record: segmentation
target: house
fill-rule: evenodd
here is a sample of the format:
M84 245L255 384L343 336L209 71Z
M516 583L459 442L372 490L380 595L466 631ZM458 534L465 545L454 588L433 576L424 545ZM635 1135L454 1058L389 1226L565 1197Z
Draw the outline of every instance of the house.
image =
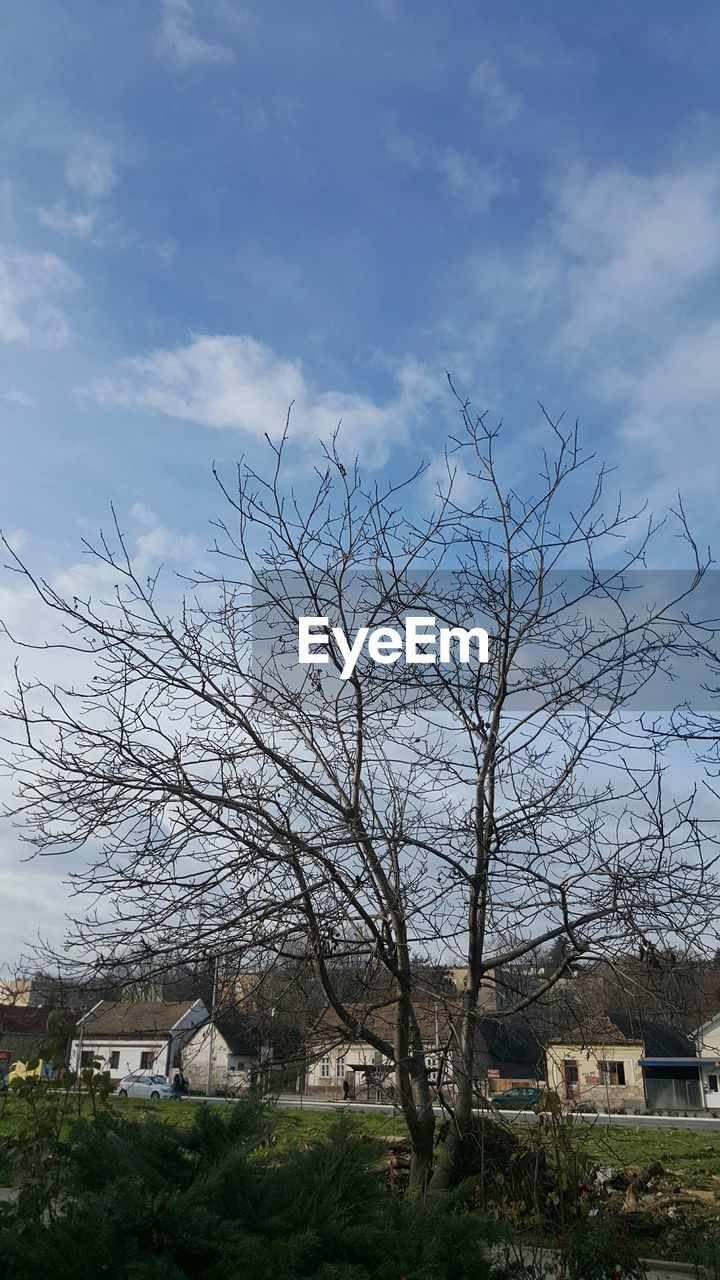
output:
M544 1050L538 1030L526 1019L519 1017L505 1019L486 1017L479 1018L477 1027L475 1057L479 1084L486 1084L489 1095L517 1086L536 1085L545 1079Z
M141 1002L101 1000L79 1020L76 1035L71 1044L70 1063L72 1069L78 1070L97 1060L108 1070L114 1081L139 1070L149 1070L167 1076L180 1064L182 1050L196 1028L208 1020L208 1011L201 1000L176 1002L156 1001Z
M75 1017L62 1010L52 1010L24 1005L0 1005L0 1068L4 1074L14 1061L26 1062L41 1056L50 1056L56 1063L64 1065L67 1055L67 1046L75 1024Z
M546 1045L546 1080L548 1089L557 1092L563 1101L576 1103L581 1107L591 1105L603 1111L633 1108L644 1108L645 1100L643 1076L639 1061L643 1055L644 1044L641 1030L632 1028L622 1030L608 1013L597 1013L584 1017L562 1033L556 1031Z
M193 1030L182 1049L182 1069L193 1092L209 1093L245 1092L256 1083L260 1069L269 1063L270 1051L260 1046L246 1019L235 1013L218 1016L211 1022L206 1022Z
M621 1010L584 1016L563 1034L555 1033L546 1045L546 1085L557 1092L563 1100L609 1112L652 1109L677 1110L701 1109L704 1105L701 1086L701 1063L689 1038L674 1027L646 1020L637 1020Z
M704 1105L710 1109L720 1109L720 1012L704 1022L691 1036L702 1064L701 1077Z
M704 1056L710 1057L715 1056L720 1058L720 1012L718 1012L691 1034L698 1053Z
M6 1066L17 1060L26 1061L39 1056L46 1033L47 1025L47 1011L40 1008L33 1008L26 1005L0 1005L0 1059Z
M48 1015L47 1010L21 1005L0 1005L0 1069L4 1075L14 1061L26 1061L40 1057L46 1036Z
M304 1086L306 1091L319 1097L339 1099L343 1097L343 1082L347 1080L349 1097L371 1101L387 1101L393 1094L395 1083L394 1063L360 1035L349 1032L332 1008L327 1006L310 1032ZM452 1069L448 1013L444 1002L439 1000L414 1006L422 1037L426 1063L429 1069L431 1082L439 1086L452 1083ZM372 1006L349 1005L347 1011L371 1032L390 1042L394 1039L395 1001L390 1000L382 1005Z
M701 1076L702 1067L690 1038L675 1027L642 1019L640 1026L643 1038L643 1054L639 1062L643 1075L646 1108L653 1110L701 1110L704 1105ZM614 1017L616 1024L629 1026L629 1016L616 1013Z

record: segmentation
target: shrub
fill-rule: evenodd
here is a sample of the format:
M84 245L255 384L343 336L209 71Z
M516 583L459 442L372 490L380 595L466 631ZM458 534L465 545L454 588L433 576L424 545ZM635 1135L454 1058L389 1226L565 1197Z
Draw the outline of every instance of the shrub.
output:
M516 1133L507 1125L494 1118L476 1116L461 1137L460 1152L453 1171L452 1187L456 1186L472 1178L482 1177L490 1179L505 1169L518 1153L519 1143ZM438 1136L442 1143L450 1136L451 1122L446 1120L440 1128Z
M34 1280L41 1274L57 1280L85 1280L88 1275L123 1280L267 1280L270 1276L291 1280L396 1280L404 1274L420 1280L482 1280L490 1274L480 1246L490 1237L484 1220L460 1208L451 1196L435 1197L427 1205L410 1196L398 1201L387 1196L378 1173L380 1150L342 1122L329 1131L326 1140L285 1158L270 1149L259 1150L259 1140L269 1121L260 1109L247 1102L224 1114L199 1106L189 1130L175 1129L150 1118L142 1124L105 1113L93 1123L77 1121L63 1147L60 1165L64 1171L62 1213L50 1220L24 1218L8 1207L0 1217L0 1274L8 1280Z

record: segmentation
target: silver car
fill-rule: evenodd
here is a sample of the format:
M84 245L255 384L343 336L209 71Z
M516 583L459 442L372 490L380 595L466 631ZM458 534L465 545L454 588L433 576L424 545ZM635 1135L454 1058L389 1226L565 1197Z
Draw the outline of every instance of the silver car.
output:
M127 1076L122 1079L114 1091L117 1096L124 1097L149 1098L155 1100L172 1098L172 1089L165 1076L156 1074L142 1073L135 1073Z

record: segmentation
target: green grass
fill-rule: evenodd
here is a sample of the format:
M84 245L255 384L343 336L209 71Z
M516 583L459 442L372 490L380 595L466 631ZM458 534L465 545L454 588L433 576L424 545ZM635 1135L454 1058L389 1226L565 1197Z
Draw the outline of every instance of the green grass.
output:
M328 1129L338 1118L340 1108L324 1111L271 1108L270 1130L276 1137L276 1149L290 1151L304 1144L323 1139ZM109 1106L123 1114L134 1116L140 1121L150 1113L155 1119L173 1126L188 1127L197 1108L205 1105L226 1113L231 1104L198 1102L184 1100L178 1103L167 1101L154 1102L149 1100L111 1098ZM407 1133L402 1117L361 1113L349 1113L348 1118L351 1128L372 1137L403 1136Z
M337 1120L341 1108L324 1111L279 1109L271 1110L270 1130L277 1137L273 1147L279 1151L293 1151L324 1137L330 1125ZM157 1101L112 1097L108 1104L113 1111L136 1119L140 1124L150 1115L155 1120L173 1127L188 1127L198 1107L205 1106L226 1112L231 1104L187 1101ZM360 1113L351 1113L348 1120L352 1128L371 1137L403 1136L406 1132L405 1125L401 1117ZM9 1094L0 1100L0 1139L12 1136L17 1130L25 1102ZM71 1108L68 1113L68 1120L72 1119L74 1114Z
M577 1125L577 1140L594 1162L622 1168L644 1168L658 1161L667 1170L682 1175L684 1184L690 1186L711 1185L714 1177L720 1177L720 1133L698 1133L683 1129L649 1129L601 1125ZM278 1108L272 1111L270 1128L275 1137L274 1147L280 1152L297 1150L323 1137L343 1107L325 1111ZM112 1108L141 1122L149 1115L165 1124L184 1127L189 1125L198 1106L208 1106L222 1110L228 1110L229 1103L179 1102L112 1098L109 1103ZM349 1123L358 1131L372 1137L404 1136L406 1132L403 1117L350 1112ZM17 1128L24 1103L10 1095L0 1100L0 1138L13 1135Z
M635 1171L659 1163L668 1174L655 1185L663 1194L681 1189L716 1190L720 1187L720 1134L669 1128L621 1127L598 1123L572 1125L568 1134L562 1120L558 1151L570 1140L573 1147L588 1156L581 1169L607 1165L619 1170ZM340 1105L327 1111L269 1108L263 1128L266 1135L261 1145L251 1152L249 1159L275 1169L289 1166L294 1155L301 1163L326 1137L343 1112L350 1130L369 1138L403 1138L406 1131L402 1117L347 1111ZM632 1231L637 1234L636 1248L648 1255L674 1257L684 1261L690 1239L714 1238L719 1227L717 1204L702 1203L683 1206L678 1217L668 1217L648 1211L633 1218ZM201 1109L210 1108L218 1114L230 1114L233 1105L223 1102L211 1103L185 1100L179 1102L110 1098L109 1109L142 1125L148 1120L174 1128L187 1128ZM11 1181L2 1168L8 1150L3 1140L19 1133L27 1102L10 1094L0 1098L0 1186ZM609 1203L611 1213L622 1215L622 1189ZM531 1140L534 1130L517 1127L514 1132ZM512 1196L512 1178L507 1185ZM68 1121L75 1111L69 1108Z
M657 1162L667 1170L691 1178L687 1185L699 1185L698 1178L720 1176L720 1134L674 1129L653 1129L605 1126L590 1126L584 1139L587 1149L600 1162L615 1165L622 1168L635 1166L645 1168Z

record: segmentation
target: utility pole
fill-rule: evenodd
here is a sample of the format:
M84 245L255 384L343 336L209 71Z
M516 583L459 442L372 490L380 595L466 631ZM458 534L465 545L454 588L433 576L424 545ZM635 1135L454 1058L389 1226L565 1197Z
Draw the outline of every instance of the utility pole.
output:
M219 956L216 956L214 960L213 977L208 1044L208 1063L206 1087L206 1095L210 1097L212 1088L213 1066L214 1031L214 1022L216 1009L218 980Z

